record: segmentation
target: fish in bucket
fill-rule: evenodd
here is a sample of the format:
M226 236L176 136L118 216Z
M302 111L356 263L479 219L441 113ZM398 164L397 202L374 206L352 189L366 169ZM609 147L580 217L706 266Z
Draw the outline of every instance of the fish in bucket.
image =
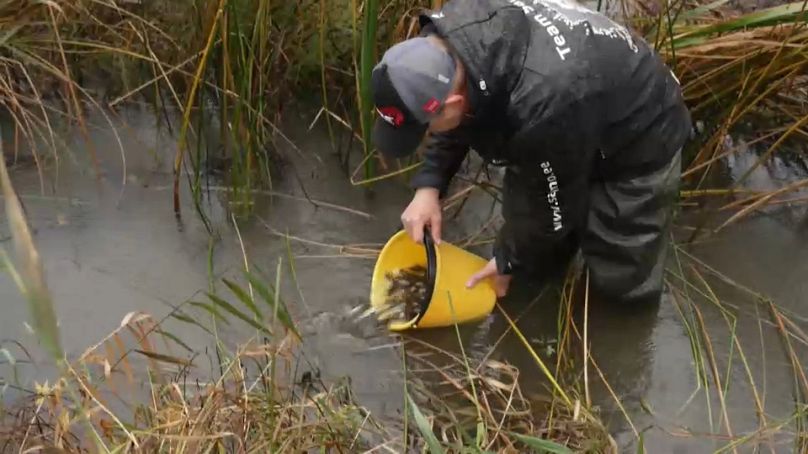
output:
M493 309L497 298L490 278L482 281L472 288L466 288L465 284L470 276L486 265L487 260L445 241L436 246L427 227L425 228L423 245L414 242L402 229L389 239L379 255L373 272L370 297L371 309L381 320L385 320L390 331L401 331L412 329L442 327L476 321L486 317Z

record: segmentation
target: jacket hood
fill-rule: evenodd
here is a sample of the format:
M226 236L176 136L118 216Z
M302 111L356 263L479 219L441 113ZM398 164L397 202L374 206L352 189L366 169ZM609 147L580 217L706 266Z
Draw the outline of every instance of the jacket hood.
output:
M419 24L423 28L433 25L437 34L445 40L456 57L460 59L465 68L469 86L472 106L488 109L492 104L504 106L508 101L508 95L519 79L522 67L528 50L531 26L519 7L507 4L496 4L489 2L448 2L440 11L428 10L419 15ZM499 26L506 23L507 27Z

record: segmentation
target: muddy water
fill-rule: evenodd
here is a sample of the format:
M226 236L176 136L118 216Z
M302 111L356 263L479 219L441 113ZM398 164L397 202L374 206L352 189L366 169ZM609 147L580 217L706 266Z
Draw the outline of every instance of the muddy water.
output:
M309 132L294 124L308 125L308 116L291 122L290 133L303 153L303 158L286 146L284 152L294 162L310 197L355 210L350 212L286 197L257 196L254 217L240 223L236 234L224 195L214 189L207 193L203 205L217 234L213 241L196 215L186 187L181 221L172 212L170 187L174 140L145 109L130 108L114 120L124 148L125 170L112 129L96 116L90 138L98 156L102 178L96 180L83 137L68 129L59 163L48 163L42 192L36 167L23 161L13 169L13 179L32 223L55 301L65 348L74 356L109 333L130 311L142 311L161 317L184 301L205 299L199 294L223 276L238 276L244 262L239 233L249 262L265 271L274 270L280 257L287 268L286 242L269 231L287 232L310 243L291 241L299 287L286 274L281 288L305 337L304 348L311 365L302 365L299 374L310 368L332 381L349 375L358 398L380 417L396 415L401 409L400 354L394 338L370 320L356 321L348 312L366 303L373 259L346 255L324 244L382 243L398 228L398 215L407 202L409 192L400 180L378 184L372 198L349 184L322 131ZM632 449L635 430L643 432L649 452L704 452L726 445L727 426L714 384L701 385L688 331L694 327L707 333L722 385L728 388L724 401L732 432L743 435L758 428L749 373L764 401L767 422L774 423L794 412L793 374L775 327L769 321L768 305L714 276L704 276L714 292L737 313L735 333L749 367L743 366L723 313L674 275L689 266L684 252L695 255L729 277L773 299L805 331L808 309L805 304L808 245L803 212L787 209L758 216L698 241L672 259L671 283L682 292L669 292L660 306L640 313L618 313L591 301L588 322L592 353L610 387L603 386L592 369L587 370L592 400L622 447ZM545 385L531 356L512 333L499 340L509 325L497 310L487 320L461 329L467 353L476 358L486 356L520 366L522 385L529 395L545 395ZM557 290L517 284L502 305L512 317L521 316L517 324L544 360L554 362L558 306ZM11 280L0 275L0 340L18 359L25 356L8 339L17 339L31 349L36 364L18 364L22 382L28 382L43 371L34 341L25 328L27 309ZM458 219L447 223L445 238L450 241L475 233L490 215L490 198L477 193ZM201 350L212 340L188 325L168 319L165 328ZM434 330L413 335L449 351L458 349L454 330ZM292 178L276 178L273 190L281 194L303 196L299 183ZM755 185L776 184L777 168L760 168L754 175ZM686 239L701 217L685 213L676 234ZM731 178L750 164L741 157L728 165L724 178ZM235 343L244 335L243 328L224 328L224 336ZM792 452L791 446L774 437L770 440L776 452ZM805 346L791 339L801 361L808 361ZM694 315L687 298L698 301L699 315ZM6 363L2 375L8 381L11 373ZM712 380L712 367L707 365L706 378ZM211 249L212 277L207 263Z

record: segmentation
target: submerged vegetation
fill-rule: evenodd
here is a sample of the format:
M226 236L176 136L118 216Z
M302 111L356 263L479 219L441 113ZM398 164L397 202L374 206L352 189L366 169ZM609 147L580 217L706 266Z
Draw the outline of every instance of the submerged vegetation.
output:
M208 333L216 350L200 352L146 313L127 314L118 329L76 358L68 359L61 345L59 329L37 251L3 163L0 174L16 254L2 250L2 264L30 303L32 326L57 368L57 380L28 389L21 383L0 381L3 396L10 388L21 400L9 407L0 406L0 453L47 446L70 452L80 448L108 452L303 451L321 449L333 452L401 452L426 447L431 452L617 452L617 447L590 398L595 381L606 387L643 452L643 428L635 426L591 353L587 330L588 298L585 275L571 273L562 290L558 313L559 338L552 363L536 351L506 308L496 307L534 362L535 370L527 372L490 358L469 358L457 332L459 352L446 352L417 339L397 338L402 355L402 419L383 422L356 401L349 383L324 383L299 347L305 342L278 289L287 276L281 259L273 276L245 272L242 283L222 282L228 291L179 305L168 317ZM0 115L14 127L3 133L3 154L9 164L30 155L40 170L64 152L53 125L58 117L86 131L85 111L96 107L108 118L129 101L146 101L178 138L174 164L174 210L180 212L179 194L185 180L198 204L209 174L223 169L234 211L250 208L255 190L271 186L281 141L305 156L283 133L284 113L301 101L322 106L313 121L325 122L347 178L357 187L410 172L419 162L383 162L367 143L373 116L369 95L369 75L378 50L413 33L417 8L440 6L441 1L311 0L272 2L268 0L10 0L0 4ZM738 148L727 144L726 135L742 127L764 149L755 168L796 138L808 136L806 104L808 53L805 2L790 3L751 13L735 11L727 0L708 3L685 0L652 3L625 0L613 6L624 20L656 46L674 68L701 131L698 142L688 152L685 201L728 197L719 209L732 212L719 229L808 185L800 180L773 192L736 192L737 188L707 188L709 169ZM693 393L707 402L707 427L678 432L679 438L706 436L718 440L720 453L751 445L773 451L784 444L796 452L808 451L808 382L802 362L808 342L802 319L716 271L677 246L674 269L669 275L673 303L690 338L698 389ZM793 379L794 412L784 419L766 414L765 389L747 360L753 346L736 334L739 323L753 323L782 343ZM759 426L737 429L725 398L738 387L746 391ZM482 178L482 170L446 199L446 209L460 211L474 190L496 193L496 184ZM712 281L755 300L753 315L715 296ZM537 371L548 390L544 401L526 397L521 390L519 375ZM223 343L217 329L237 323L255 332L237 347ZM13 369L26 353L0 343L0 359ZM708 312L726 321L727 333L709 333L703 320ZM487 242L483 235L493 220L463 242L464 247ZM731 369L742 368L747 379L741 386L729 383ZM86 161L98 171L97 156L88 140ZM728 352L717 352L716 336L728 338ZM171 123L169 112L180 112L180 124ZM337 246L372 255L374 250ZM734 183L740 186L753 168Z

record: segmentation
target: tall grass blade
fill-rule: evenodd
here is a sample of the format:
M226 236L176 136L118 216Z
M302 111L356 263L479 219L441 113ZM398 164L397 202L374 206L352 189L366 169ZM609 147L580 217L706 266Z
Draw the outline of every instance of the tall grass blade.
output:
M285 235L285 244L289 266L291 272L291 276L297 290L302 305L308 317L311 318L312 314L301 288L300 284L298 280L297 275L294 257L292 252L289 235Z
M207 327L200 322L189 316L185 314L177 312L171 313L171 318L175 319L184 323L192 325L200 328L204 330L204 331L212 336L213 332ZM171 339L173 340L177 341L177 339Z
M405 396L404 403L402 444L405 448L408 446L409 432L409 407L408 403L409 401L408 378L408 367L406 359L406 347L401 348L403 384L404 396Z
M572 407L573 405L573 401L565 390L560 385L555 377L530 344L520 329L516 325L501 305L497 304L497 306L508 322L513 331L517 336L525 347L541 370L544 375L567 406Z
M414 422L418 428L427 444L430 453L438 454L445 453L445 451L432 430L426 418L423 414L420 409L414 401L409 393L407 393L407 406L411 409Z
M725 34L737 31L776 25L776 24L793 21L803 15L805 10L805 2L799 1L747 14L738 18L705 26L701 26L689 31L680 34L673 39L673 46L677 49L682 49L705 42L713 35Z
M679 15L679 19L687 19L696 18L706 13L713 11L719 7L729 2L729 0L717 0L710 3L703 5L697 7L690 10L686 11Z
M192 366L191 362L183 359L168 355L152 351L143 350L139 349L135 349L134 351L151 359L162 362L183 366L185 367Z
M206 292L206 295L210 298L212 302L226 311L243 321L257 330L271 336L272 334L270 330L264 326L237 309L233 306L216 295Z
M259 320L263 320L263 317L252 297L248 295L246 291L228 279L224 278L222 280L225 284L238 298L255 316L255 318Z
M229 323L228 319L221 314L213 305L205 303L191 301L189 304L195 307L201 308L209 313L213 316L214 320L218 320L226 324L230 324Z
M360 117L365 157L365 179L371 179L375 174L374 162L370 157L373 148L371 137L372 129L373 107L371 85L371 78L372 70L375 65L375 56L376 34L378 19L378 0L366 0L364 6L363 33L361 47L360 72Z
M471 388L472 398L477 414L477 429L475 445L478 449L488 442L484 438L486 433L482 415L482 411L474 381L471 369L461 336L459 327L456 322L457 318L454 309L451 292L447 291L447 296L450 309L452 316L454 328L467 376Z
M63 359L64 353L62 349L56 315L51 296L44 277L44 269L21 205L11 181L5 162L2 145L4 137L0 137L0 184L5 204L5 209L16 254L16 258L20 265L20 275L24 287L20 289L29 304L29 311L34 328L44 347L54 361L58 362Z
M573 451L564 446L552 441L516 433L510 432L510 434L523 443L527 445L540 453L561 454L573 454Z
M193 352L193 350L190 346L177 336L170 332L166 331L162 329L158 329L157 332L162 336L172 341L184 349L189 352ZM198 324L203 330L205 328ZM208 330L208 334L212 333Z
M271 308L273 312L284 327L293 332L300 340L302 338L285 304L279 295L276 289L269 290L262 280L255 275L249 272L245 272L247 278L263 301Z
M175 157L174 168L174 183L173 187L174 207L174 213L180 214L180 199L179 192L180 178L186 147L188 130L193 109L192 108L198 90L202 80L207 64L209 55L215 39L219 20L223 13L224 7L227 0L220 0L215 15L210 24L210 29L207 36L207 41L198 65L187 97L179 139L179 143Z

